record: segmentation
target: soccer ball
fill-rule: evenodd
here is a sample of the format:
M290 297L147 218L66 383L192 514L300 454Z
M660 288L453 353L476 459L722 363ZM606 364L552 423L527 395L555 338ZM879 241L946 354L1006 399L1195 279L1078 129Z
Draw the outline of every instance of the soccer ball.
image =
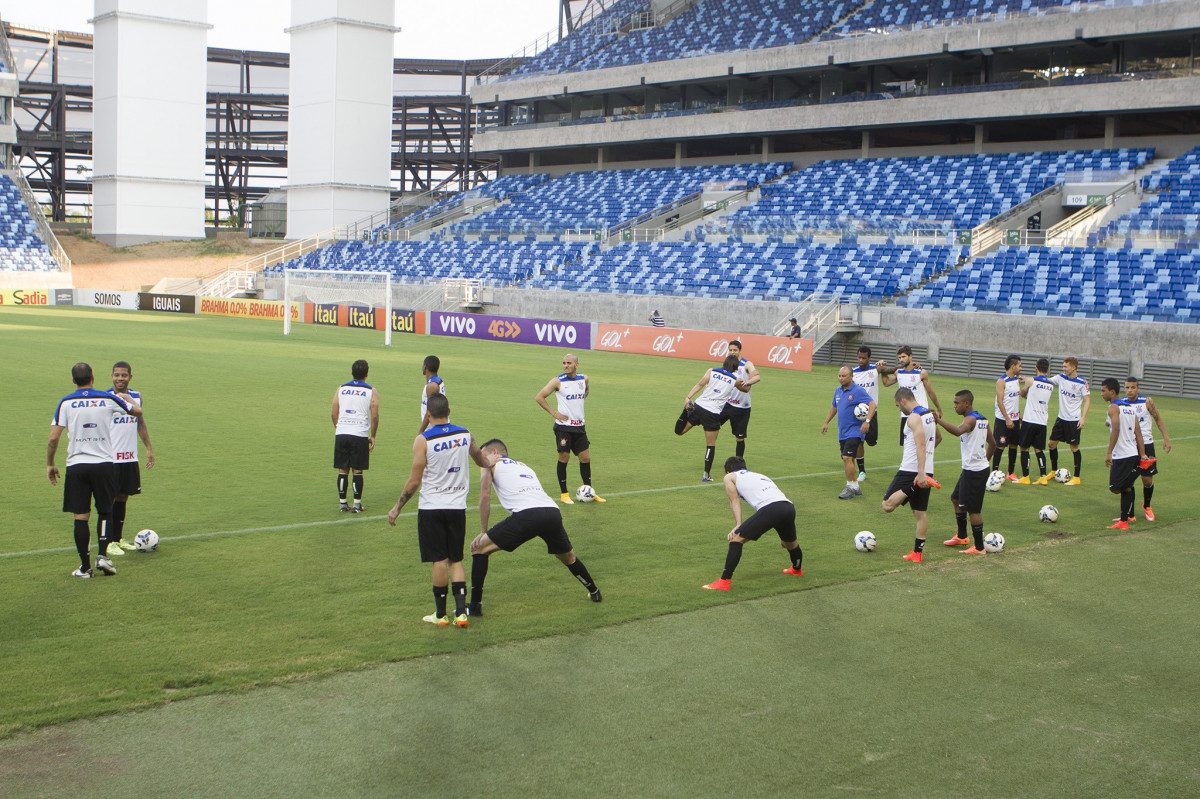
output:
M1004 472L997 470L991 473L987 479L985 486L986 490L994 492L999 490L1006 480L1007 478Z
M1039 518L1042 522L1053 523L1057 522L1059 513L1053 505L1044 505L1039 512Z
M592 487L589 485L584 484L579 487L575 496L577 501L585 503L594 501L595 493Z
M145 529L138 532L134 539L134 544L137 550L143 552L151 552L157 549L159 542L159 535L154 531L149 529Z
M1054 480L1060 483L1068 483L1072 477L1071 473L1068 469L1062 468L1054 472Z
M858 403L854 409L854 415L857 420L864 421L868 418L870 410L868 403Z
M869 531L864 530L857 533L854 538L854 545L857 550L863 552L870 552L875 550L877 542L875 536Z
M985 535L983 541L985 551L989 553L997 553L1003 551L1005 544L1005 538L999 533L993 532Z

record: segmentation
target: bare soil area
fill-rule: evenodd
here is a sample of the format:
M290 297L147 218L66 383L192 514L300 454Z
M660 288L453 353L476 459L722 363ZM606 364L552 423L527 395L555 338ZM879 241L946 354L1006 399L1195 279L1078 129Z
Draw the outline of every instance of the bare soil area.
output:
M115 249L85 234L59 234L59 240L73 263L72 280L75 287L133 291L147 289L163 278L196 278L213 276L252 257L280 246L282 241L250 239L241 234L221 232L217 238L192 241L176 241L152 243Z

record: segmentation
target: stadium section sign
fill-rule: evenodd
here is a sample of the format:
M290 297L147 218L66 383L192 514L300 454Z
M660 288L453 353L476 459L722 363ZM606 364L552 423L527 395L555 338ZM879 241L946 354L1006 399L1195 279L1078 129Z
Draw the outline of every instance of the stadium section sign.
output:
M199 300L199 314L206 314L279 321L283 319L283 301L273 301L236 298L202 297ZM294 323L300 321L302 311L299 303L291 303L291 318Z
M496 341L509 341L521 343L571 347L578 349L591 349L591 323L562 321L476 314L430 311L430 334L435 335L460 337Z
M197 297L190 295L178 295L139 293L138 298L139 303L138 308L143 311L150 311L195 314L197 310Z
M597 326L596 350L624 352L708 361L721 361L728 353L729 341L739 339L743 346L742 354L757 365L804 371L812 371L812 340L783 338L756 334L735 334L726 332L663 328L634 325L601 324Z

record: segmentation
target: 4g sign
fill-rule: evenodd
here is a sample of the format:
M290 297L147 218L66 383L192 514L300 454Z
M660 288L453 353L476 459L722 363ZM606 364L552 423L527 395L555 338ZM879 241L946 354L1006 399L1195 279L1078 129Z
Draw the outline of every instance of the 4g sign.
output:
M599 324L597 328L596 349L690 359L712 362L721 360L729 353L729 342L735 339L742 341L744 356L760 367L766 366L795 370L812 371L812 341L808 339L789 339L756 334L737 334L725 332L662 328L636 325Z

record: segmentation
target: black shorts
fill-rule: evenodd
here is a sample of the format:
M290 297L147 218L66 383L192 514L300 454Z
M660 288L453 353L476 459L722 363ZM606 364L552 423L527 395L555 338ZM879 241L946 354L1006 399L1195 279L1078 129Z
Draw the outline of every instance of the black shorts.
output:
M1014 420L1012 429L1007 426L1007 420L1000 418L996 418L993 422L993 434L997 448L1010 447L1017 447L1021 440L1021 422L1018 420Z
M969 514L976 514L981 513L983 501L986 491L986 484L990 473L988 467L978 471L963 470L957 483L951 495L951 499L965 512Z
M870 420L868 430L863 440L866 445L873 447L877 444L878 438L878 412Z
M1020 446L1026 449L1032 446L1036 450L1040 451L1045 449L1046 445L1046 426L1042 424L1023 422L1021 426Z
M921 489L915 482L916 472L898 471L884 494L885 499L898 491L903 491L906 497L901 504L909 504L913 511L926 511L931 490L928 486Z
M418 509L417 520L419 545L422 562L435 562L445 560L453 562L461 562L463 558L465 539L466 511L455 509Z
M583 427L570 427L555 425L553 431L555 436L557 452L569 452L578 455L590 448L590 442Z
M859 447L863 440L859 438L848 438L846 439L840 439L838 443L840 453L842 457L846 457L855 458Z
M721 414L714 413L694 403L689 410L688 420L693 426L700 427L707 431L719 430L725 420Z
M552 555L565 554L573 548L563 525L560 511L557 507L547 508L532 508L515 513L490 528L487 532L488 538L502 550L510 552L534 538L541 538L546 544L548 553Z
M1139 457L1136 455L1128 458L1114 459L1110 468L1110 492L1120 493L1131 488L1137 479L1142 473L1139 467Z
M97 513L103 515L111 514L113 498L117 495L118 480L116 463L83 463L67 467L63 484L64 497L62 511L74 514L91 513L93 497Z
M140 470L139 465L136 461L116 464L117 476L117 488L115 496L126 495L131 496L140 494L141 490L140 481Z
M342 434L335 436L335 442L333 464L336 469L365 470L369 469L369 461L370 451L368 437Z
M1081 430L1078 426L1078 421L1070 421L1058 418L1055 422L1050 433L1050 441L1055 442L1064 442L1073 445L1078 445L1081 437Z
M789 501L777 501L759 509L749 518L744 520L737 530L737 534L746 540L756 541L769 530L774 529L782 542L789 543L797 540L795 521L795 506Z
M1141 471L1142 476L1152 476L1158 474L1157 461L1148 468ZM1153 443L1144 444L1145 453L1147 458L1156 458L1155 447Z
M729 421L731 432L735 437L741 439L746 437L751 408L747 407L737 407L726 404L722 416Z

